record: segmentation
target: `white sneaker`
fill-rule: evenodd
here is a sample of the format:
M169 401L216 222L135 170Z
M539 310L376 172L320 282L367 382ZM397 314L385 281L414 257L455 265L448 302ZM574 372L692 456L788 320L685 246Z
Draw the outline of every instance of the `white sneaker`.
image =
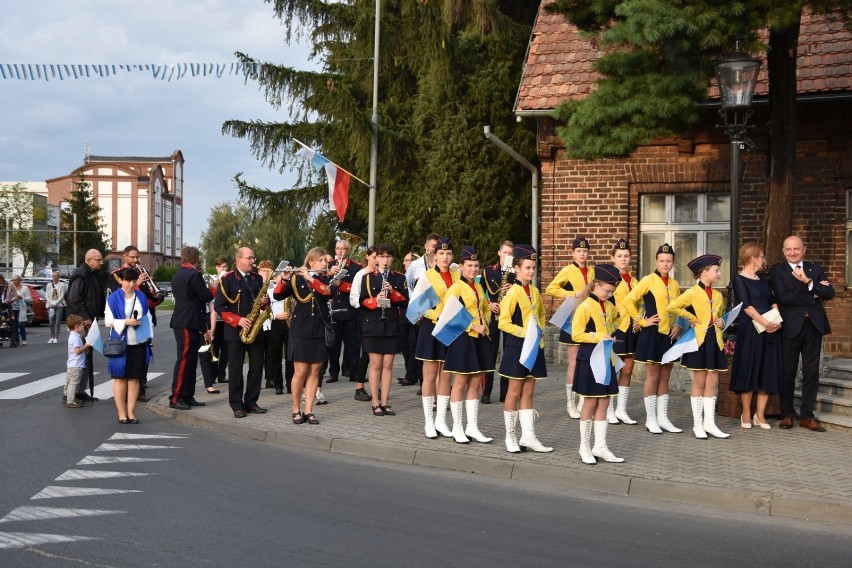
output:
M54 343L54 339L53 338L49 338L47 342L47 344L51 344Z
M23 345L27 345L27 340L22 340L21 343Z
M323 393L319 390L316 394L315 399L315 404L319 405L320 404L327 404L327 400Z

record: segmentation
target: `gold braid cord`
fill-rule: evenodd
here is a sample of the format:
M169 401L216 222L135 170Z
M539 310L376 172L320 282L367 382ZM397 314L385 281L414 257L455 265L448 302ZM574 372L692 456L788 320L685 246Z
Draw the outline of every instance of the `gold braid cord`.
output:
M298 289L296 283L296 275L294 274L291 278L291 286L293 290L293 295L297 301L304 304L310 302L313 298L313 292L310 292L307 296L303 297L299 297Z
M236 298L232 298L228 296L223 285L224 277L219 279L219 288L223 295L230 304L238 304L240 297L241 291L237 291Z

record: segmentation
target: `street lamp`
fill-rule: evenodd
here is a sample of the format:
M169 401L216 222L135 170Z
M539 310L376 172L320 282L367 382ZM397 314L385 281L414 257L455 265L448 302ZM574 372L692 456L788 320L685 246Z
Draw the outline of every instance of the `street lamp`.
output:
M761 63L742 49L741 42L737 39L734 51L729 53L714 63L721 104L719 112L722 123L716 126L722 129L731 141L730 223L730 282L729 299L733 297L733 280L736 270L738 254L740 199L738 186L739 172L740 150L746 149L752 145L750 139L746 136L747 128L752 127L748 122L753 112L751 105Z

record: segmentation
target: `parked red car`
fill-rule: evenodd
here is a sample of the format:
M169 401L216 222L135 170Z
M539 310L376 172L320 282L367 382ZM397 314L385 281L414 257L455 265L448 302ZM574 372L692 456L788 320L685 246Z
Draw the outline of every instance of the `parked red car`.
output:
M26 325L36 325L44 323L49 323L49 317L45 294L42 290L31 284L25 283L24 285L28 286L32 297L32 304L28 307Z

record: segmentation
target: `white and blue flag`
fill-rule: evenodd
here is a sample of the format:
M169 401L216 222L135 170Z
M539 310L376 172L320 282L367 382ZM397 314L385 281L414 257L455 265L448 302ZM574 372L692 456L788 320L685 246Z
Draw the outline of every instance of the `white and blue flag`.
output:
M413 325L430 309L437 305L440 300L436 292L427 277L424 275L419 278L415 287L410 295L409 304L406 312L406 316Z
M525 330L525 336L519 360L519 363L529 370L532 370L538 357L540 342L542 335L542 331L538 325L537 319L534 314L531 314Z
M561 305L554 313L549 322L567 333L571 335L573 314L580 302L575 296L570 296L565 299Z
M472 321L473 317L459 300L455 296L448 294L439 318L432 333L433 336L446 346L448 346L460 335L465 332Z
M93 349L102 354L104 345L96 317L93 321L85 338L85 342L93 347Z
M613 345L614 341L611 339L604 339L595 346L590 357L590 364L596 384L610 385L614 378L624 365L623 361L613 352Z
M694 327L692 327L687 330L673 346L664 353L660 364L667 364L679 358L684 354L694 352L698 350L698 344Z
M723 316L724 324L723 331L727 329L737 318L742 308L742 302L733 308L726 314Z

